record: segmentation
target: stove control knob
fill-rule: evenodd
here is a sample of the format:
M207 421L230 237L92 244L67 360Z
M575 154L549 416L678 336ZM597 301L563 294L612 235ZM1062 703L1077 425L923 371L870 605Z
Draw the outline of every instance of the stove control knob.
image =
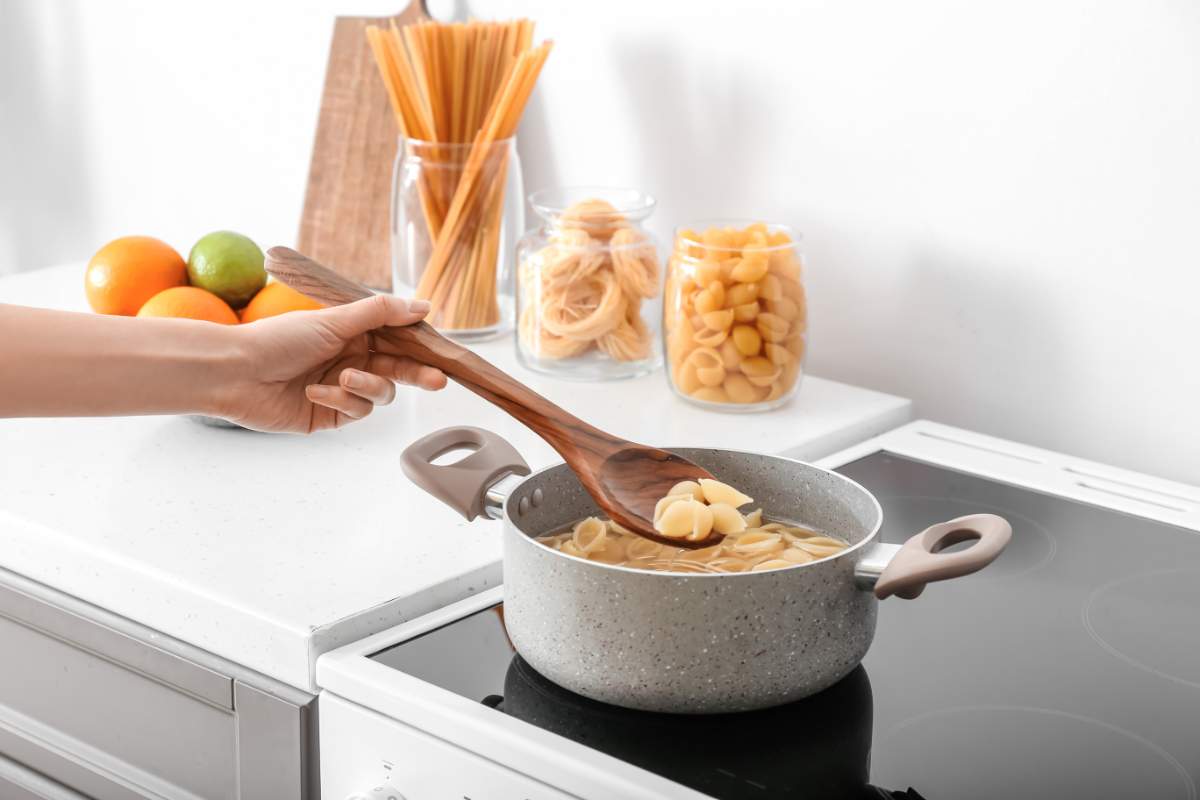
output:
M346 800L405 800L404 796L397 790L386 784L374 787L368 791L362 792L357 792L349 796Z

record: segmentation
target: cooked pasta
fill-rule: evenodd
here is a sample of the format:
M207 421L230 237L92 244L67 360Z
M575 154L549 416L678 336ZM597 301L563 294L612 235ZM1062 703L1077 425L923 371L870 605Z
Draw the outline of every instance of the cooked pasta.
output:
M812 562L839 553L849 545L846 541L807 527L776 522L765 522L761 508L742 515L738 507L751 503L752 499L734 488L715 480L682 481L656 504L654 514L656 531L671 538L701 540L714 530L725 535L721 543L698 550L674 547L637 536L614 522L596 517L589 517L576 523L568 530L538 538L539 543L577 558L654 571L701 573L728 573L775 570Z
M640 315L642 302L657 295L659 287L659 264L653 245L612 205L601 199L587 199L570 206L558 217L548 245L525 256L517 272L523 304L518 330L523 347L534 357L552 359L574 358L596 349L617 361L638 361L650 357L654 336Z

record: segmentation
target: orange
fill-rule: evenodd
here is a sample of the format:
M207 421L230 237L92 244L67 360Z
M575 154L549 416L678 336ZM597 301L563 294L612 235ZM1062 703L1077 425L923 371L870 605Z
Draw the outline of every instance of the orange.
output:
M259 291L241 312L241 321L246 323L296 310L310 310L324 308L322 304L314 300L282 283L272 281Z
M220 298L208 291L193 286L178 286L163 290L149 299L137 313L138 317L169 317L195 319L227 324L238 324L238 318L234 311Z
M85 277L85 290L88 301L93 310L101 314L135 315L150 298L169 287L182 286L188 284L186 264L178 252L162 241L148 236L129 236L113 240L100 249L89 262Z

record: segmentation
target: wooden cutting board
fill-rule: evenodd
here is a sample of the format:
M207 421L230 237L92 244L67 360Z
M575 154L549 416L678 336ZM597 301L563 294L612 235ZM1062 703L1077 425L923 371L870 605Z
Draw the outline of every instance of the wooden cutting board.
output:
M390 235L390 201L392 172L399 134L383 82L378 73L365 32L368 25L406 24L430 18L423 0L414 0L395 17L336 17L306 191L297 249L344 275L379 289L391 288Z

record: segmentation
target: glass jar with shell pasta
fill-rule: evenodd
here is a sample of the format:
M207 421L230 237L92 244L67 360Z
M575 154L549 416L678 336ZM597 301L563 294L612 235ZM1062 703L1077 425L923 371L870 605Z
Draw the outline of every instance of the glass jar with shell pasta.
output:
M659 336L662 271L654 239L641 225L654 209L654 198L638 190L589 187L573 187L539 191L530 196L530 203L544 224L521 239L517 249L518 358L527 368L561 377L594 380L632 377L648 373L662 364Z
M677 229L668 265L663 310L663 324L668 382L682 398L706 408L727 411L763 411L786 404L800 383L807 346L807 309L798 236L785 226L758 222L720 221Z

